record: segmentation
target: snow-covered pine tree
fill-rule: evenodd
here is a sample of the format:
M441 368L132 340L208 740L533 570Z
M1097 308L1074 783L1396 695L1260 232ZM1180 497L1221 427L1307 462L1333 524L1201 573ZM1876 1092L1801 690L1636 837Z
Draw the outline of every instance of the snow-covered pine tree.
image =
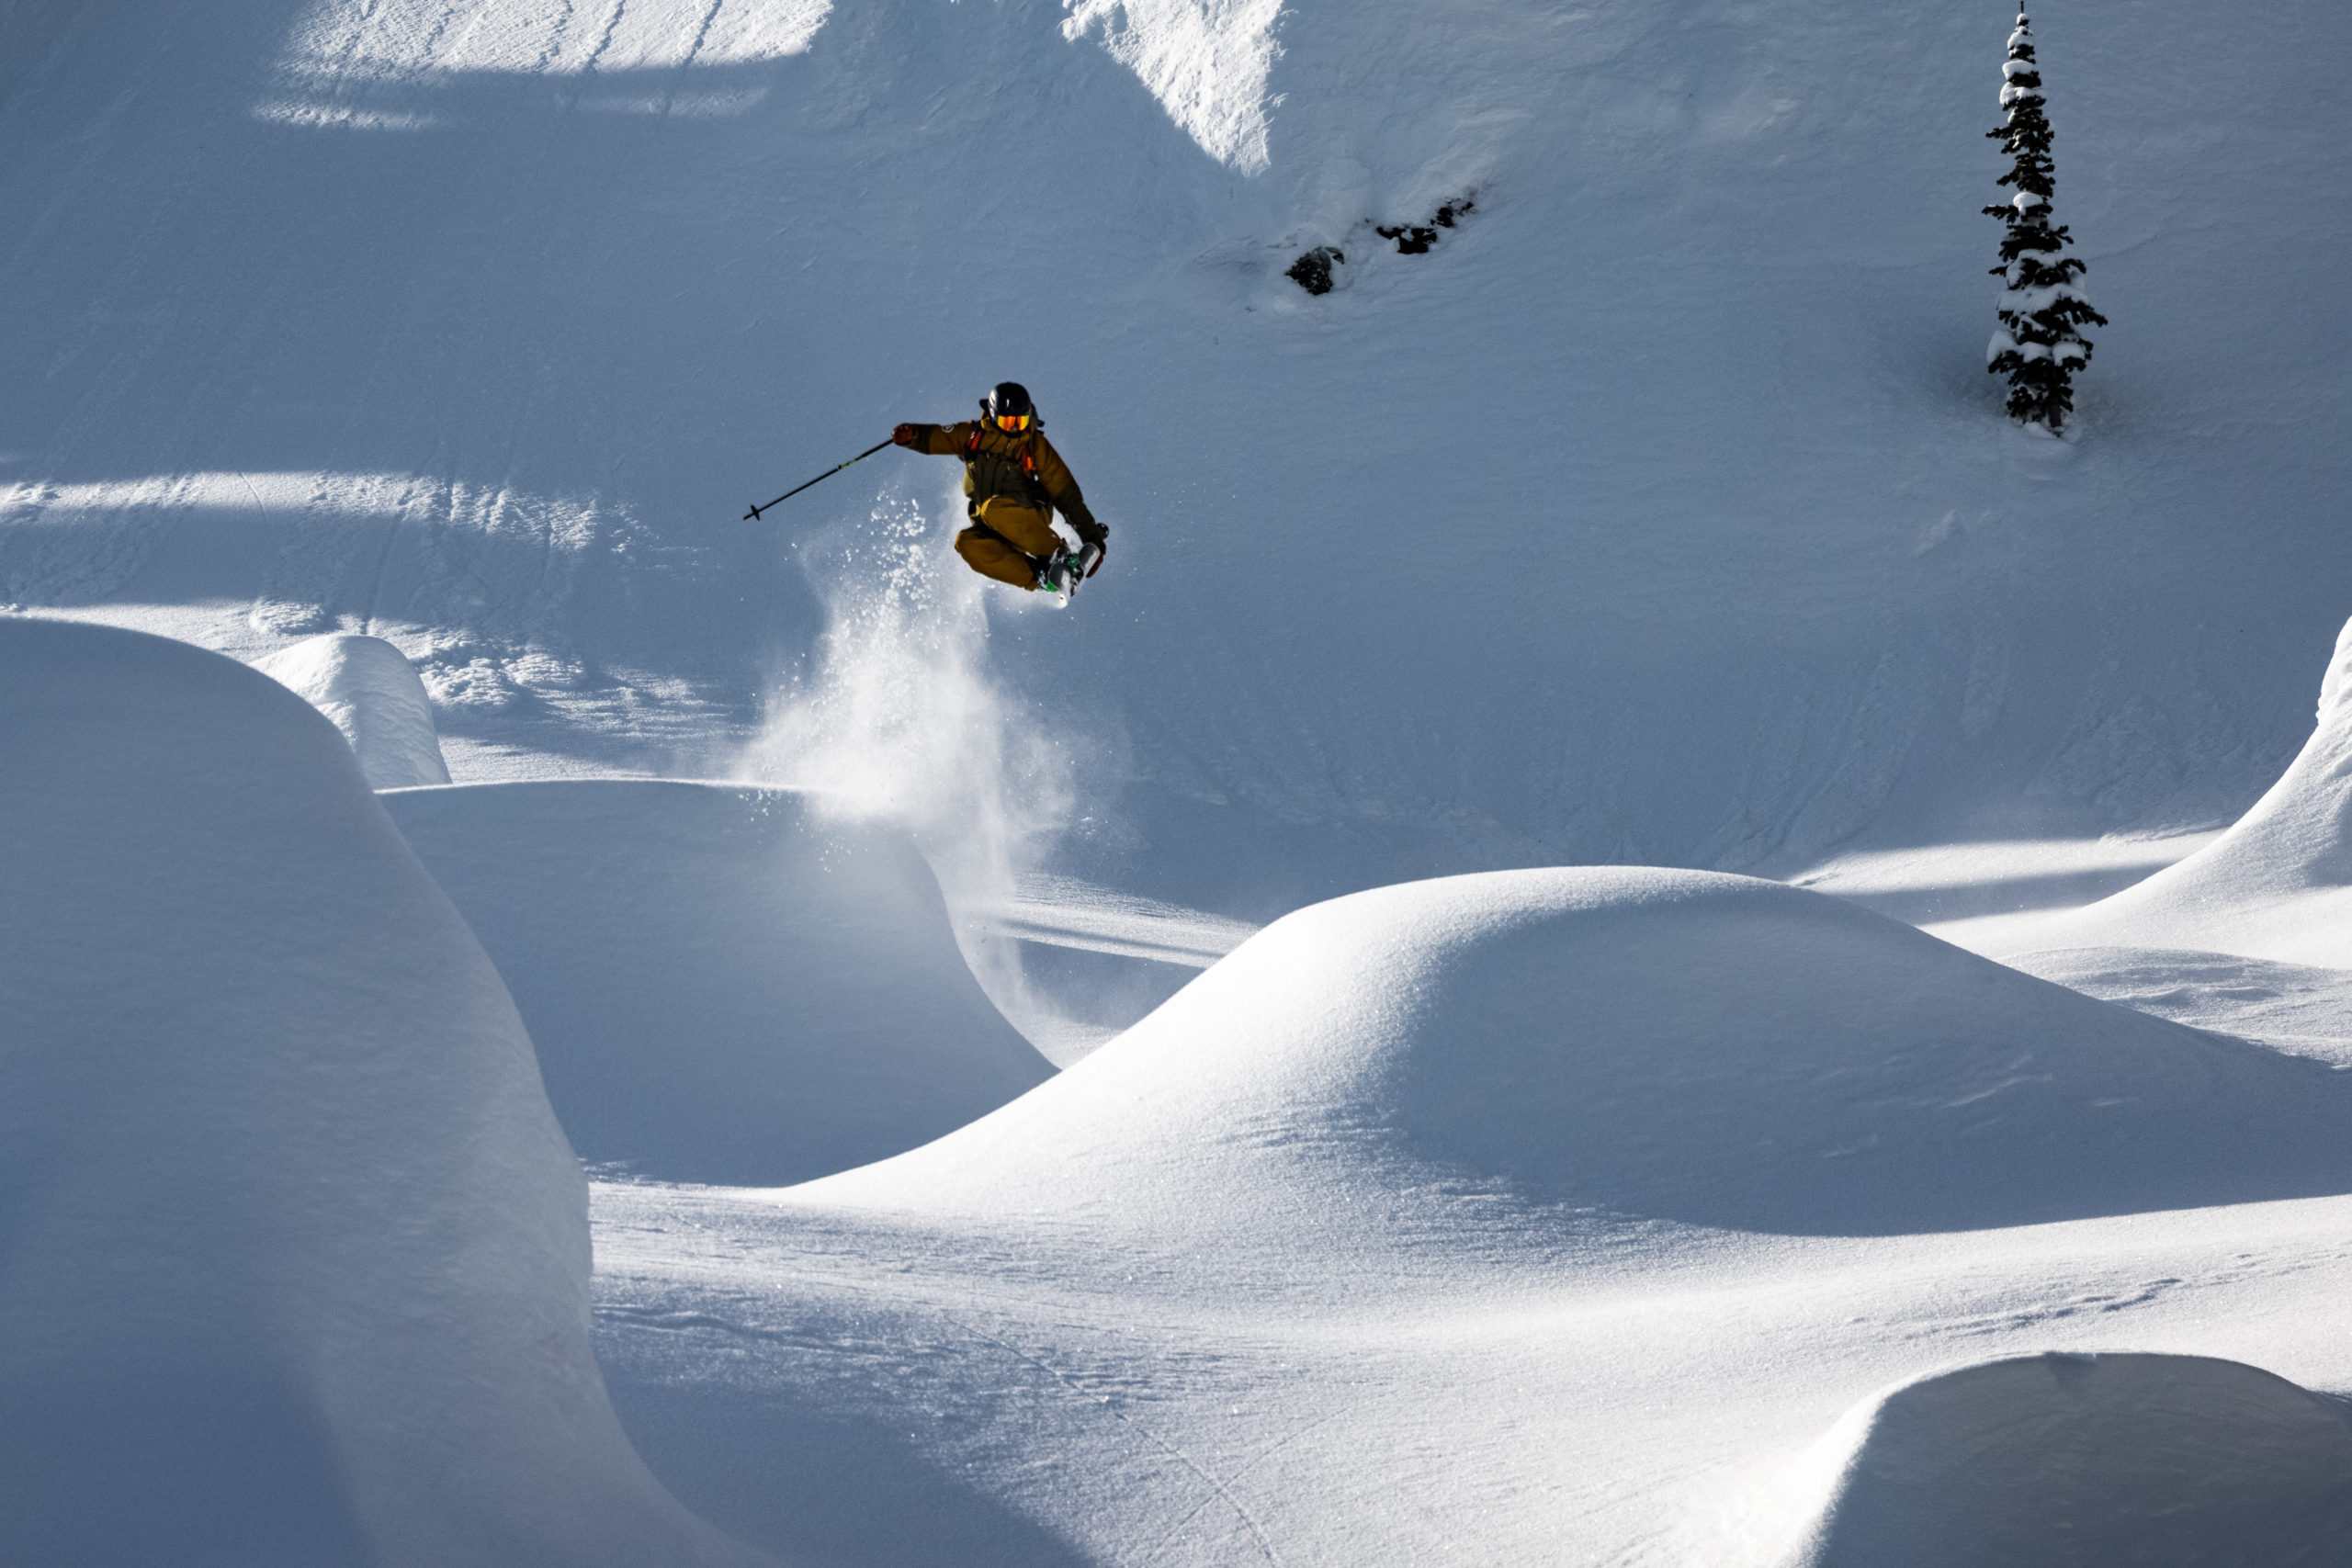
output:
M1998 310L1999 324L1988 347L1988 371L2009 378L2007 411L2013 417L2057 432L2072 409L2071 374L2089 364L2093 346L2079 330L2086 324L2107 325L2105 318L2093 310L2077 281L2086 268L2082 260L2060 255L2070 241L2068 228L2052 223L2055 172L2041 85L2027 15L2021 9L2009 39L2000 101L2007 113L2004 126L1989 132L2016 161L1997 183L2017 188L2011 202L1984 209L2005 224L2000 265L1991 270L2007 283Z

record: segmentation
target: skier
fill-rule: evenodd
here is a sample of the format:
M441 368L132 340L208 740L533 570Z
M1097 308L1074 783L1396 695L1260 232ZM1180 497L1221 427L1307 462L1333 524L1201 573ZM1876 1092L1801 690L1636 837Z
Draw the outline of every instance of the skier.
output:
M1030 592L1043 588L1068 594L1100 568L1107 543L1107 529L1092 516L1067 465L1046 440L1028 393L1021 384L999 383L980 403L983 418L953 424L899 423L893 432L893 442L929 455L956 455L965 464L964 488L971 524L954 540L956 551L977 572ZM1081 541L1081 549L1071 553L1050 525L1057 508Z

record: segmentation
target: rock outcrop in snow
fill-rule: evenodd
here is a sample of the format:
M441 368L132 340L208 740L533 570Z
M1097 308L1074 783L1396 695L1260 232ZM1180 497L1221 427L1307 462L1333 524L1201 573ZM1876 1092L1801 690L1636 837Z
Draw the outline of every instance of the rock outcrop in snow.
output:
M2334 1563L2352 1559L2352 1428L2340 1409L2289 1381L2240 1362L2202 1357L2151 1354L2049 1354L1993 1360L1930 1376L1875 1396L1852 1409L1818 1444L1812 1460L1829 1483L1818 1517L1786 1568L2074 1568L2128 1563L2139 1568L2193 1568L2223 1563Z
M413 665L392 644L379 637L347 634L329 634L302 641L255 661L255 667L302 696L332 719L351 745L371 786L379 789L448 784L451 780L439 744L429 697Z
M1117 1224L1297 1247L1385 1247L1420 1237L1457 1256L1488 1222L1507 1228L1532 1205L1556 1216L1661 1218L1789 1233L1865 1234L1962 1229L2352 1189L2352 1154L2341 1146L2352 1088L2324 1069L2113 1007L2014 972L1842 901L1778 884L1706 873L1600 867L1487 874L1382 888L1309 908L1268 927L1125 1034L1019 1102L913 1155L812 1188L812 1199L1096 1216L1117 1209Z
M154 637L86 626L0 618L0 724L8 756L0 776L0 1555L27 1563L227 1562L332 1568L737 1563L750 1557L685 1513L642 1468L614 1418L587 1340L590 1263L584 1182L542 1093L528 1041L492 966L402 843L334 728L288 690L232 660Z
M2271 788L2224 835L2146 880L2088 907L2030 927L2014 940L2018 949L2109 946L2206 950L2282 963L2352 968L2352 623L2346 623L2322 685L2314 730L2299 755Z
M493 784L389 794L383 804L495 961L530 1028L551 1100L581 1155L665 1179L750 1185L790 1183L897 1155L983 1115L1050 1077L1053 1069L988 1000L958 950L935 879L910 842L888 827L824 823L798 792L661 781L602 780Z

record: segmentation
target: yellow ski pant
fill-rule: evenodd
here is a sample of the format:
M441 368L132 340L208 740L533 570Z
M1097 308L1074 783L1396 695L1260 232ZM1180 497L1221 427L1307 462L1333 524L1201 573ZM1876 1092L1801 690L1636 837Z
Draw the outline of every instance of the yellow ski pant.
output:
M958 533L954 547L973 570L988 577L1030 591L1035 587L1035 567L1031 558L1048 558L1065 547L1050 525L1050 514L1015 497L991 496L978 504L977 525Z

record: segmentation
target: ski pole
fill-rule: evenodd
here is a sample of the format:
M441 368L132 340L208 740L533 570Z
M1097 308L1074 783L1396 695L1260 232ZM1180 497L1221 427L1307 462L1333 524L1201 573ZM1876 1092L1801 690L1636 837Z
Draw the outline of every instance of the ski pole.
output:
M757 520L765 510L775 507L786 500L893 444L892 440L887 439L873 446L764 504L752 506L742 520Z

